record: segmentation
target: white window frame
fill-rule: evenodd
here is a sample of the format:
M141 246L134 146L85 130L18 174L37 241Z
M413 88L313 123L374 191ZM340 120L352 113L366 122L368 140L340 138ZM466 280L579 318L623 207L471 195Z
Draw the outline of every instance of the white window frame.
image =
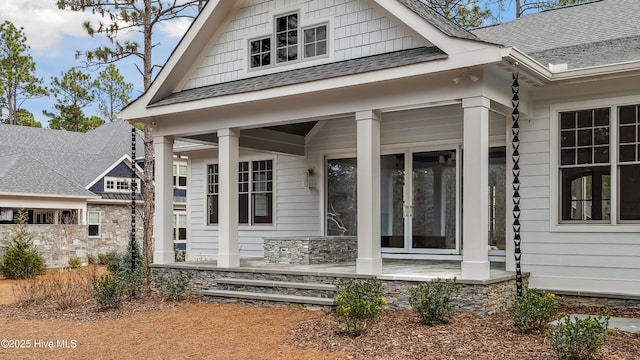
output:
M627 221L621 222L618 218L618 210L619 206L618 193L618 107L623 106L640 104L640 96L623 96L625 97L610 98L553 104L550 107L549 117L550 145L549 164L550 168L549 181L550 216L549 221L551 232L640 232L640 222L634 223ZM596 108L610 108L610 161L611 205L610 222L595 222L591 223L574 221L564 222L560 221L561 206L559 159L560 153L559 134L560 130L559 114L563 112L595 109Z
M183 163L174 163L173 166L173 180L174 186L172 186L176 189L187 189L188 181L188 168L187 164ZM185 179L185 184L184 186L180 185L179 179L180 177L184 177ZM180 168L184 168L184 176L180 175Z
M239 230L268 230L275 229L277 224L277 159L274 157L243 157L238 160L238 163L247 162L249 163L249 205L248 209L249 215L249 223L238 223ZM252 188L253 184L252 163L260 161L266 161L268 160L272 161L272 188L271 192L272 196L272 223L253 223L252 195L253 193ZM204 167L205 179L204 189L206 198L205 205L205 210L206 226L213 229L218 229L219 223L209 223L208 200L209 191L208 172L209 166L220 164L216 161L205 163ZM240 167L238 170L238 175L240 172ZM219 196L219 192L215 194Z
M285 11L271 17L271 31L257 34L253 34L249 37L245 37L244 42L246 47L244 52L247 57L245 64L247 73L252 73L283 66L299 65L303 63L319 60L331 59L331 45L333 41L333 33L330 27L331 19L327 17L313 20L318 21L310 24L303 23L305 17L301 9L293 9L290 11ZM280 62L277 61L277 19L288 16L296 13L298 17L298 24L297 31L298 35L297 50L298 55L296 60L292 60ZM321 26L326 26L326 54L309 57L304 57L304 30L315 28ZM251 42L264 39L269 38L271 43L270 50L270 60L269 65L252 67L251 54ZM303 66L293 66L293 68L298 68Z
M104 179L104 193L130 193L131 191L130 186L132 178L118 177L112 177L106 176ZM136 178L135 180L136 186L136 193L140 193L141 186L140 185L140 179ZM127 188L118 189L118 183L127 183ZM108 186L109 182L112 182L114 185L113 189Z
M188 228L187 216L187 212L185 211L178 211L174 210L173 215L173 231L175 238L174 243L177 244L181 243L182 244L186 244L187 242L187 233L186 229ZM185 239L179 239L180 220L179 222L180 216L184 216Z
M102 216L100 211L87 211L87 233L88 237L93 238L100 237L102 228L101 225ZM98 227L98 234L96 235L90 235L89 232L89 227L95 225L99 226ZM91 223L90 218L92 213L94 213L98 215L98 223L96 224Z

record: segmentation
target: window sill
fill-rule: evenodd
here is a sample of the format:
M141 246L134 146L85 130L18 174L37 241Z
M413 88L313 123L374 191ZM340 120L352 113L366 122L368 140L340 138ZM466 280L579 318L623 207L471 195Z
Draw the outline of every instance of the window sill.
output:
M601 224L552 224L550 228L550 232L565 232L588 233L633 233L640 232L640 224Z

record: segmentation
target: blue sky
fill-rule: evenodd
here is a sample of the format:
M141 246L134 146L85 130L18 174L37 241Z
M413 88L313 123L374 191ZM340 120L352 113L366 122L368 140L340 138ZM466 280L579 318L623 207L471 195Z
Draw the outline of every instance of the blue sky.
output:
M98 34L93 38L87 35L81 24L86 20L96 23L104 19L89 12L77 12L57 9L55 0L0 0L0 22L7 20L11 21L15 26L24 28L31 54L36 63L36 76L43 78L44 82L48 87L52 76L58 77L72 67L83 67L82 61L75 58L76 50L88 50L108 44L104 37ZM160 44L154 49L153 60L154 64L162 65L186 30L191 22L184 20L168 24L163 24L159 27L154 35L154 42ZM142 66L141 61L132 59L115 63L128 82L134 84L133 98L139 96L143 90L142 77L138 72L135 65ZM33 113L36 119L46 127L49 119L41 113L44 109L53 111L54 100L49 98L29 99L21 106ZM136 39L137 33L121 34L120 40ZM97 103L95 107L85 110L87 116L97 114ZM97 71L92 71L92 75L97 76Z
M89 50L99 46L108 45L108 41L100 33L93 38L88 36L82 26L83 22L88 20L97 23L103 19L99 15L95 15L88 12L77 12L57 9L55 0L0 0L0 22L7 20L11 21L16 27L23 27L27 38L27 43L30 47L29 53L36 63L36 76L42 78L47 87L52 76L58 77L72 67L82 68L83 64L81 59L75 59L76 50ZM164 25L159 27L155 35L154 41L160 45L153 51L154 63L162 65L186 30L191 22L179 21L168 26ZM133 98L139 96L143 90L142 77L136 69L135 64L142 67L141 61L132 59L115 63L128 82L134 84ZM41 113L43 109L53 111L54 99L44 98L26 100L22 107L33 113L36 119L46 127L49 119ZM135 39L138 33L129 33L121 35L121 39ZM85 110L85 115L92 115L97 114L97 103L94 108ZM99 71L84 69L95 77Z

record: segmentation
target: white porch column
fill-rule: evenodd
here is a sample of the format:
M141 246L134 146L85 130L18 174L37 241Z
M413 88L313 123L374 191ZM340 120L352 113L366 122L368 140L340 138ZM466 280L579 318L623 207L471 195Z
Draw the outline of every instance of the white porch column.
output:
M373 111L356 112L357 132L357 205L358 257L356 263L356 273L361 274L377 275L382 273L381 244L380 172L380 119L379 114Z
M489 116L490 100L484 97L464 98L462 104L464 111L464 140L463 163L463 248L462 279L469 280L481 280L490 278L490 265L488 259L488 160L489 134Z
M154 137L154 148L155 158L154 162L155 202L154 227L154 258L153 260L155 264L166 264L175 262L175 257L173 247L173 184L172 180L173 172L173 146L174 140L170 137Z
M218 254L217 261L218 267L228 268L240 266L238 235L238 173L239 143L240 129L222 129L217 132L219 143L219 205Z

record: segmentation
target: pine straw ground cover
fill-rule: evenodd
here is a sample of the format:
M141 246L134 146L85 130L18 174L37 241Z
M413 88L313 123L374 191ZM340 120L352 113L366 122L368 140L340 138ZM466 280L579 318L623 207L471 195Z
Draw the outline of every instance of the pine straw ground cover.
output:
M379 321L360 337L351 338L341 334L342 328L332 311L314 311L294 306L265 307L234 304L205 303L193 298L187 301L169 302L155 296L124 303L120 309L106 312L96 312L91 301L66 310L56 310L50 306L26 306L13 302L10 295L16 282L0 279L0 312L0 339L31 340L31 349L0 349L0 359L62 359L79 358L128 359L555 359L543 335L523 335L513 332L509 320L502 314L483 317L464 313L456 314L450 324L427 327L418 324L418 319L411 311L384 311ZM616 331L599 354L599 359L640 359L640 335ZM34 348L35 340L47 341L67 340L68 347ZM640 317L640 309L622 311L613 309L612 316ZM563 311L598 314L599 308L574 308Z

